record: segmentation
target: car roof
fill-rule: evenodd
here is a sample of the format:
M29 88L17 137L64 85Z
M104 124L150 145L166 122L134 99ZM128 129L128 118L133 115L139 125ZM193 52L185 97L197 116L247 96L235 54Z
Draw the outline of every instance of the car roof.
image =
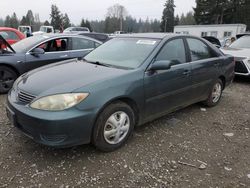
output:
M39 41L47 40L55 38L72 37L77 37L84 38L95 41L101 43L101 41L96 40L92 38L86 36L75 34L58 34L50 33L52 34L45 33L45 34L33 36L33 37L37 37Z
M118 38L146 38L161 39L177 36L181 36L180 34L168 33L138 33L134 34L122 34L115 37Z
M14 50L16 51L15 47L17 47L14 45L19 45L17 44L21 42L23 43L27 43L23 49L21 50L26 53L29 50L35 46L39 45L39 44L49 40L52 40L58 38L76 37L80 38L84 38L98 43L102 44L102 42L98 40L96 40L92 38L85 36L73 34L41 34L43 35L38 35L31 37L25 39L13 45Z
M3 30L15 31L19 31L17 29L8 27L0 27L1 32Z

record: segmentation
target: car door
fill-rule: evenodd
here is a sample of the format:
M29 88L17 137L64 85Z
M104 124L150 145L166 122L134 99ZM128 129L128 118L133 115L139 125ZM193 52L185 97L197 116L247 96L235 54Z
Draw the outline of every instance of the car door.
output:
M186 47L183 38L176 38L167 42L160 51L158 55L155 57L155 61L166 60L170 60L179 61L179 64L172 66L169 70L153 71L153 72L149 70L145 72L144 82L145 94L145 102L146 110L145 114L148 119L151 119L153 116L163 114L167 112L182 106L189 102L191 98L191 88L192 84L191 79L191 66L188 62L187 64Z
M220 61L217 55L213 54L211 47L209 47L206 43L199 39L195 38L188 37L186 40L188 45L192 70L193 98L197 100L202 99L207 96L212 84L219 76L219 65Z
M67 38L56 38L58 39L54 39L50 40L38 45L31 50L30 52L26 53L26 63L25 61L26 67L25 65L26 71L27 71L43 66L53 63L69 59L71 58L69 48L68 50L69 44L69 39ZM43 49L45 53L43 54L36 55L32 55L32 50L36 48L40 48Z
M77 37L73 37L71 38L72 42L72 46L71 57L74 58L83 58L85 56L99 45L100 45L100 44L94 41L86 39L86 38Z

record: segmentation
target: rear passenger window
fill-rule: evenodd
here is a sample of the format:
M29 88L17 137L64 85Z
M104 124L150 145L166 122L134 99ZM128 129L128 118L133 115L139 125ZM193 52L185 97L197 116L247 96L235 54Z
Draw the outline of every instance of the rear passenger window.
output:
M72 50L76 50L87 49L95 48L95 43L93 41L82 38L73 38Z
M156 61L167 60L177 60L181 63L186 63L186 55L185 50L184 43L182 39L174 39L167 43L162 49L158 55L156 59Z
M192 61L196 61L206 59L211 58L213 57L208 46L204 43L201 41L197 39L189 38L187 38L187 41L190 49L190 53L191 55Z

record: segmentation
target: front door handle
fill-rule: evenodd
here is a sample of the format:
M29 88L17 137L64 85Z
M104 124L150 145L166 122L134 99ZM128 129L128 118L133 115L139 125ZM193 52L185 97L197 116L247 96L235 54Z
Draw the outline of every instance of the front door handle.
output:
M69 56L67 55L64 55L60 56L60 58L67 58Z

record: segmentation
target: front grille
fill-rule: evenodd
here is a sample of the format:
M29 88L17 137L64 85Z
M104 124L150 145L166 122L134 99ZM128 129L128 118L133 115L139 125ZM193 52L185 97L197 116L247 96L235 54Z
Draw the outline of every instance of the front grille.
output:
M240 61L236 61L235 68L235 72L238 73L248 73L248 70L245 64L243 63L245 62Z
M18 96L17 94L18 101L23 103L26 104L30 103L32 101L36 98L36 96L20 90L19 92L18 90Z

